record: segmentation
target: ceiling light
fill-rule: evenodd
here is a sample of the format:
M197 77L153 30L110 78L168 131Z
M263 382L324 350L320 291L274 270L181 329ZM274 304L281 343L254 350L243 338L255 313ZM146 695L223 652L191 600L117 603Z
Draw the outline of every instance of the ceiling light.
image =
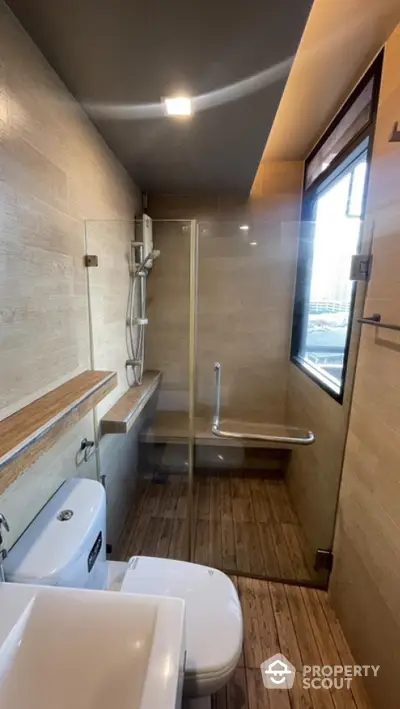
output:
M186 96L178 96L174 97L165 98L164 101L167 115L172 116L188 116L192 115L192 105L191 98Z
M239 229L243 231L249 231L249 225L245 224L241 225L240 225Z
M250 243L251 246L256 246L258 242L254 241L253 241L251 242Z

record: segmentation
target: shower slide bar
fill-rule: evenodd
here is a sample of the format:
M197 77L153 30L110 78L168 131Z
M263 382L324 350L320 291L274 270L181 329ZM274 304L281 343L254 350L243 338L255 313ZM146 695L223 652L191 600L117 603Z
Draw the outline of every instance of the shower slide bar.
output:
M216 381L215 406L212 424L212 432L216 437L231 439L250 440L263 441L269 443L283 444L296 446L299 445L309 445L313 443L315 439L314 434L310 431L304 431L304 435L300 435L301 430L294 427L285 427L287 431L293 431L293 435L274 435L257 432L262 424L248 424L243 426L243 422L231 421L228 420L224 423L232 428L248 427L246 431L234 430L225 430L221 429L220 409L221 409L221 364L217 361L214 366Z

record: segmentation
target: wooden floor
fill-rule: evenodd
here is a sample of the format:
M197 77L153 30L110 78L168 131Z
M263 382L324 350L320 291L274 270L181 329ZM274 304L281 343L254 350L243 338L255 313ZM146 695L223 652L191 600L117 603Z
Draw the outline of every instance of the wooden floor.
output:
M194 522L194 561L221 569L227 572L266 577L272 580L287 580L304 581L317 580L315 573L307 562L311 556L303 535L301 526L291 505L285 482L281 479L268 479L260 476L219 473L199 475L195 475L193 516ZM161 480L154 477L140 479L135 504L125 526L115 558L126 559L133 555L145 555L187 559L187 477L179 475L168 475Z
M339 623L329 603L328 594L324 591L240 577L239 579L232 577L239 591L244 618L244 646L242 656L234 676L229 685L213 697L213 709L365 709L369 708L361 678L353 678L350 689L332 690L317 689L303 690L300 672L296 675L294 687L290 690L267 690L263 684L259 665L275 653L282 653L300 671L303 665L355 665L354 661L344 637Z
M244 643L242 655L232 681L212 699L213 709L369 709L361 678L354 678L350 689L308 690L303 688L299 671L292 690L264 689L260 668L261 663L276 653L282 653L299 670L305 665L355 665L354 661L325 591L230 574L240 594L244 620ZM226 569L235 566L244 572L279 574L284 578L310 578L311 574L305 561L306 553L299 523L295 516L283 481L228 475L196 475L194 496L195 533L195 561ZM187 482L184 476L171 475L163 481L153 478L140 480L136 504L125 526L116 558L125 559L132 555L142 554L182 559L187 558Z

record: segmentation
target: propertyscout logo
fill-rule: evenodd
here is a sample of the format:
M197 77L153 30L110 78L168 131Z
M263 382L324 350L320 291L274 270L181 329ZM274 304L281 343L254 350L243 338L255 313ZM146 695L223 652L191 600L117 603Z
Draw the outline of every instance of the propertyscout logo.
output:
M267 689L272 689L276 688L283 689L291 689L294 683L296 671L293 665L281 654L276 654L260 665L264 684Z
M301 678L302 685L304 689L350 689L352 680L356 677L370 676L377 677L380 667L379 665L304 665L299 673ZM296 669L284 655L280 654L276 654L261 664L260 668L264 685L268 689L291 689L294 683L296 674Z
M304 665L302 669L302 684L305 689L350 689L352 680L356 677L371 676L377 677L380 666L368 665L313 665L315 666Z

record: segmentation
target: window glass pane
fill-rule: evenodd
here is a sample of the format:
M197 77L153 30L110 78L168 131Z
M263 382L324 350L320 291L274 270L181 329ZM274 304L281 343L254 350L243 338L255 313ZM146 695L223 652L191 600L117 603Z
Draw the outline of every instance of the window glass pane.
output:
M344 172L317 195L315 202L314 242L310 278L310 292L300 355L306 364L335 391L340 392L350 312L353 286L349 279L352 255L357 252L361 223L361 209L366 177L366 156Z
M352 217L361 218L363 202L366 174L367 164L365 160L356 166L353 172L353 176L348 209L348 216Z
M348 110L346 114L325 141L317 153L308 164L306 170L305 186L308 188L316 178L322 174L330 165L334 159L359 132L363 128L370 122L371 115L373 88L373 78L371 80L357 98Z

